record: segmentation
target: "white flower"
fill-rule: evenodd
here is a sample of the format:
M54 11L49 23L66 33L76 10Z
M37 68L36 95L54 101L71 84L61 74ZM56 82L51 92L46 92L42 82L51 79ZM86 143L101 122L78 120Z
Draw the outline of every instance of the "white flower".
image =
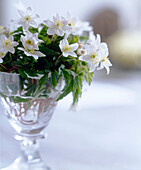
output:
M0 38L0 49L2 53L6 53L9 52L13 54L15 53L15 48L14 47L18 45L18 43L14 41L13 35L12 37L11 35L8 39L5 35L1 35Z
M96 37L93 32L92 30L89 34L89 40L86 42L91 45L94 45L92 44L97 45L98 48L105 48L103 49L108 48L106 43L102 42L101 43L101 38L99 34L98 33Z
M63 36L65 32L69 29L70 29L68 25L68 23L65 19L64 17L60 17L59 14L55 14L57 15L53 17L53 21L47 20L44 21L45 24L49 27L47 31L47 34L52 35L58 34L56 35L60 36Z
M0 63L4 62L3 61L2 57L3 58L4 58L6 54L7 53L4 53L0 51Z
M72 17L71 12L72 11L68 11L67 14L67 18L69 27L71 28L70 31L72 34L76 34L77 32L80 28L76 27L76 24L78 20L76 17Z
M66 32L65 38L67 39L70 34L77 35L78 35L78 31L79 32L81 28L77 26L77 23L78 19L77 18L72 16L71 13L70 9L67 13L67 17L68 25L70 29L69 28Z
M93 28L94 27L90 26L90 23L85 21L78 20L77 24L76 22L76 27L80 28L79 29L78 34L81 35L82 35L84 31L89 32L91 32Z
M6 31L5 30L3 26L0 26L0 34L2 34Z
M29 26L36 26L37 25L35 21L36 18L39 18L39 15L37 14L36 13L34 17L32 17L32 11L31 7L29 7L25 10L27 11L18 10L18 14L19 13L21 17L17 22L18 25L22 26L24 30L28 30Z
M20 47L17 49L24 51L24 53L28 56L33 56L37 61L38 57L43 57L46 55L44 54L39 51L35 51L35 49L30 49L30 50L26 48L25 49Z
M93 29L91 28L93 27L89 26L89 22L83 22L79 20L77 19L79 18L74 17L71 15L71 11L69 10L67 13L67 18L68 24L70 28L70 30L67 30L66 35L66 37L67 39L70 34L77 35L83 34L81 33L84 31L90 31Z
M30 50L32 49L39 50L39 47L38 46L41 41L42 43L42 41L38 39L38 33L35 33L33 34L29 32L28 31L24 37L22 34L20 39L25 49L26 48Z
M66 57L70 56L68 55L75 57L77 57L76 53L73 51L77 50L78 46L79 46L78 43L72 44L70 46L67 40L68 39L62 39L64 40L60 41L60 45L59 46L62 52L63 52L63 56Z
M5 34L9 32L10 31L6 28L2 26L0 26L0 35L3 34Z
M93 72L97 67L97 70L102 70L100 69L106 68L107 72L108 75L110 71L109 67L112 66L112 65L108 58L109 52L108 53L108 49L107 47L103 48L100 48L98 49L96 44L91 45L89 44L88 44L85 46L87 54L82 56L80 56L80 60L85 61L87 62L90 69L90 72Z
M17 49L24 51L24 53L28 56L32 56L36 59L38 59L38 57L43 57L46 56L42 53L38 51L35 50L39 50L39 47L38 46L41 41L41 40L38 39L38 33L33 34L29 32L28 31L24 37L22 34L20 39L24 48L20 47Z
M81 56L80 55L80 60L85 61L87 62L90 69L90 72L93 72L98 65L100 64L101 58L101 54L96 45L87 45L85 46L86 50L86 54Z
M106 68L107 72L108 75L110 73L110 71L109 67L112 66L111 62L109 61L108 56L109 54L108 49L102 49L101 52L101 61L100 66L96 69L98 70L102 70L100 69Z

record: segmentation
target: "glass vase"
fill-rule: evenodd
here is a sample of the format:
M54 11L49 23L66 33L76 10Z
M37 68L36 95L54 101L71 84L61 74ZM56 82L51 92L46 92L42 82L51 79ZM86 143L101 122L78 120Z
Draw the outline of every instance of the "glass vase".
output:
M61 87L61 83L59 84L57 90L53 88L49 79L44 85L40 86L40 82L39 79L31 78L26 79L22 78L19 74L12 73L8 73L0 72L0 99L5 111L6 116L7 116L10 123L17 133L14 137L18 140L20 140L21 152L21 156L15 160L13 164L8 167L1 169L4 170L51 170L43 161L40 156L39 151L39 147L38 140L44 137L43 130L48 124L56 107L56 99L59 93L59 88Z

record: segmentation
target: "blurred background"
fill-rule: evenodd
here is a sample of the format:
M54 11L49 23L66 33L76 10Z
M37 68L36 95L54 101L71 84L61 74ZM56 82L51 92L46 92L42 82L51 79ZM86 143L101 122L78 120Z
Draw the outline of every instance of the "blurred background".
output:
M96 71L92 85L89 87L84 83L84 91L77 108L76 112L69 111L71 100L71 94L60 102L59 102L53 118L46 130L49 135L47 139L41 142L41 152L45 161L55 170L129 170L141 170L141 0L120 0L116 1L108 0L89 0L85 1L79 0L54 0L50 1L46 0L0 0L0 25L7 26L12 19L19 19L15 7L30 6L33 8L34 12L40 14L41 20L50 18L57 12L64 16L69 8L74 16L78 16L81 20L88 21L94 28L95 34L99 33L102 37L102 40L107 42L110 50L110 59L113 65L110 75L107 76L105 70L100 71ZM0 104L1 119L0 128L0 168L4 167L13 162L16 157L20 154L20 149L17 141L13 139L14 131L9 124L3 113L4 111Z

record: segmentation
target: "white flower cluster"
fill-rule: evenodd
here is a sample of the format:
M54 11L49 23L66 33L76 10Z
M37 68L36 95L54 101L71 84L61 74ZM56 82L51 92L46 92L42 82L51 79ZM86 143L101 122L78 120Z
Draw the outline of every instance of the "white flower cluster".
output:
M92 30L92 27L88 25L90 24L87 22L83 22L79 20L75 17L72 16L70 11L68 11L67 14L66 18L61 16L58 14L57 13L55 17L54 15L52 22L51 20L45 20L44 23L50 28L47 30L47 34L50 35L55 35L55 34L59 36L63 36L65 35L66 40L70 34L77 35L81 35L79 34L83 31L88 31Z
M110 71L109 67L112 66L108 58L109 52L108 53L108 48L106 43L101 43L101 39L99 34L96 38L92 32L92 27L88 25L90 24L87 22L83 22L79 20L71 15L70 11L68 11L67 16L63 17L58 14L52 18L54 19L52 20L45 20L44 22L47 27L48 27L47 32L48 35L54 35L54 39L56 35L63 37L62 38L59 45L63 57L69 57L67 56L77 57L81 60L87 62L90 68L90 72L93 72L96 68L99 70L104 68L105 66L108 75ZM32 56L37 60L39 56L40 57L44 57L45 55L39 51L39 45L42 41L38 39L38 33L34 34L28 31L29 27L37 25L36 21L34 20L40 17L36 14L34 17L32 14L32 10L29 6L25 11L18 10L19 14L20 14L20 18L17 22L17 24L23 28L24 33L25 34L21 36L20 40L22 43L22 47L18 47L18 49L22 51L28 56ZM4 62L3 61L2 58L9 52L13 54L15 53L15 48L19 43L15 42L13 36L6 37L3 32L4 32L3 28L1 26L0 29L0 63ZM89 39L85 45L81 44L81 42L72 44L69 44L68 39L70 35L79 35L84 31L89 31L90 33Z
M86 45L84 47L86 51L86 53L84 55L80 56L80 60L87 61L90 68L90 72L93 72L97 67L97 70L102 70L100 69L106 68L107 72L108 75L110 71L109 67L112 66L112 65L108 58L109 52L108 53L108 48L106 43L102 43L101 40L99 33L96 38L93 33L94 32L90 32L89 40L88 40Z
M45 24L49 27L47 31L47 34L52 35L64 36L64 39L61 41L59 46L61 50L64 57L68 57L69 55L75 57L78 55L80 56L80 60L87 61L90 68L90 72L93 72L95 69L96 68L99 70L104 68L105 67L107 71L107 73L108 75L110 71L109 67L112 66L112 65L108 58L109 52L108 53L108 48L106 43L101 43L101 40L100 35L97 35L97 38L96 38L91 30L93 30L92 29L87 22L82 22L80 21L76 18L71 15L70 11L69 11L66 18L63 17L58 14L57 15L53 17L53 21L49 20L44 21ZM88 41L86 45L82 47L79 48L79 44L77 43L69 45L67 38L68 38L70 34L75 35L79 35L83 30L90 31L90 36ZM77 55L75 52L77 49Z

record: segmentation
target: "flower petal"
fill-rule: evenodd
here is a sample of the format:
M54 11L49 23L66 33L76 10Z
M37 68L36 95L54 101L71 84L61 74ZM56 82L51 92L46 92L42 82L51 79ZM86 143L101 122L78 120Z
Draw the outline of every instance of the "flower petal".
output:
M77 50L78 46L79 46L78 43L73 44L69 45L71 46L71 51L73 51Z
M36 19L41 17L37 14L36 13L34 17L32 17L32 19Z
M18 9L17 12L21 15L19 16L24 17L24 12Z
M0 40L2 41L8 38L3 34L1 35L0 36Z
M53 28L48 28L47 33L47 34L51 35L55 35L55 29Z
M14 37L13 36L9 36L9 38L8 39L12 41L14 40Z
M12 41L12 46L16 46L20 43L18 43L14 41L13 43Z
M63 52L63 56L66 57L70 56L69 55L69 53L65 52Z
M75 52L69 52L69 55L74 57L78 57L77 56Z
M49 27L53 27L54 25L54 23L52 21L48 20L44 20L44 23Z
M3 59L1 57L0 59L0 63L3 63Z
M15 53L15 51L14 47L11 47L7 50L13 54Z
M33 53L39 57L44 57L47 56L39 51L34 51L35 52Z
M90 56L88 55L83 55L79 57L80 60L85 61L89 61L90 60Z
M24 51L25 51L25 49L21 47L18 47L19 50Z
M28 7L26 10L26 14L29 15L33 14L32 13L32 11L31 7Z
M64 34L64 33L61 29L57 29L56 32L57 35L59 36L63 36Z

